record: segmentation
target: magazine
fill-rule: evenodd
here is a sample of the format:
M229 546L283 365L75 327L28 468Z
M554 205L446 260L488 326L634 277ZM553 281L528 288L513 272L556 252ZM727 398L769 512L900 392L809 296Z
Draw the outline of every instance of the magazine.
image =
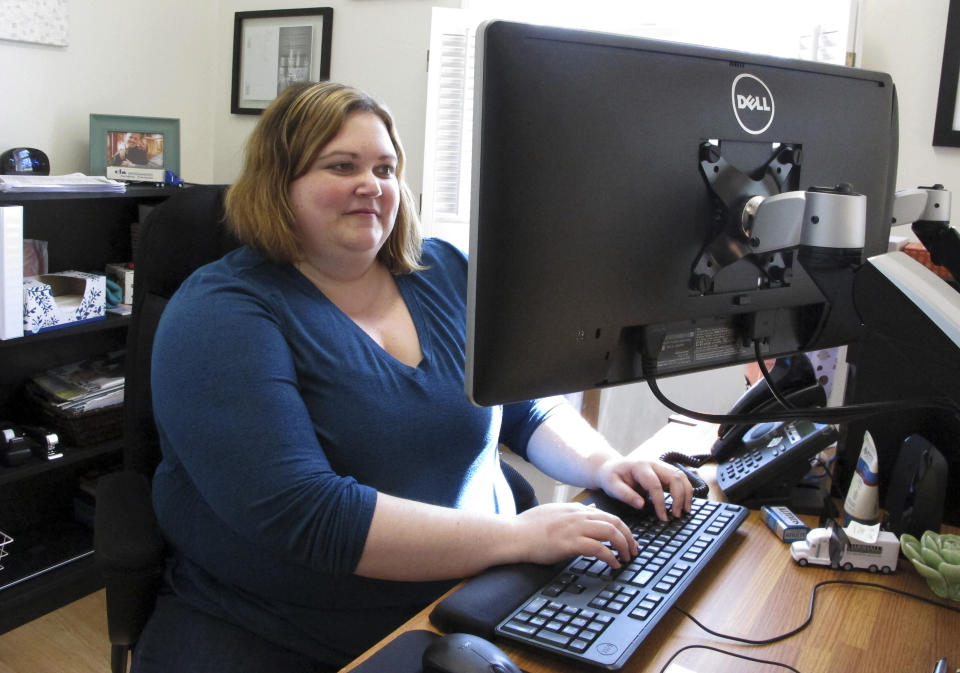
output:
M74 413L89 411L122 403L124 388L124 361L125 351L119 350L85 360L54 368L33 377L34 391L44 402L58 409Z

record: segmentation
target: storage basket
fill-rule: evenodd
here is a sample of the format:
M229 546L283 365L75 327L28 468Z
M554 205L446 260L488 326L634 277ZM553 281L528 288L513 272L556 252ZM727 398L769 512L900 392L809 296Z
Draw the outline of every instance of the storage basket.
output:
M122 436L122 403L78 415L65 415L56 410L41 406L38 411L44 425L56 431L62 443L67 446L84 447L90 446Z
M3 570L2 559L9 554L6 550L6 545L14 540L2 531L0 531L0 570Z
M63 446L85 447L94 445L122 435L123 409L122 403L78 414L65 412L46 403L32 387L28 385L26 398L30 407L31 414L36 418L37 423L56 431Z

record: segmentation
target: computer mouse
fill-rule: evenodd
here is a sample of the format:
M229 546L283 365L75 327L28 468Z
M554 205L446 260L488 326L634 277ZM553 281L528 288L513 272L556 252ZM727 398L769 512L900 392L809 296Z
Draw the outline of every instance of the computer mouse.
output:
M522 673L520 668L501 650L497 646L481 637L463 633L455 633L443 636L433 641L423 653L422 664L423 673Z

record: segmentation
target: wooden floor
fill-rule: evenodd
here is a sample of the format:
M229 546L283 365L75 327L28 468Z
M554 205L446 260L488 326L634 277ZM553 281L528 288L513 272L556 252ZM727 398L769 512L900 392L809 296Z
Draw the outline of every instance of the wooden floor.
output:
M0 636L0 673L108 673L110 664L109 647L106 623L105 592L101 590Z

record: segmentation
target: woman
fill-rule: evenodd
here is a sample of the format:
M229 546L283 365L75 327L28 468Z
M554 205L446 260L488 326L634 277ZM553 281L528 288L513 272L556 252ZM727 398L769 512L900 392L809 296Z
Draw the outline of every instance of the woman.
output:
M558 398L484 409L471 405L463 392L466 259L441 240L421 241L411 198L403 182L404 154L389 113L362 92L334 83L293 85L265 111L248 143L243 173L227 194L227 219L245 246L193 274L169 303L157 332L152 370L154 408L164 456L154 479L154 506L171 551L164 592L134 654L134 670L323 671L342 666L460 579L497 564L523 561L548 563L579 554L593 554L614 564L635 554L635 541L618 517L578 504L548 504L517 514L497 456L501 441L555 478L575 485L600 488L638 508L648 496L665 519L664 485L674 494L674 514L689 506L692 490L682 473L663 463L625 460Z

